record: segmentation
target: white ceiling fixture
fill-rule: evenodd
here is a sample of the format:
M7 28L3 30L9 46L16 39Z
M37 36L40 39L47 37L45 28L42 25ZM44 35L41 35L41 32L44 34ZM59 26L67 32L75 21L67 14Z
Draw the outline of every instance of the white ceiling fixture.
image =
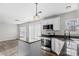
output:
M76 3L66 3L65 6L65 8L64 12L70 12L71 11L79 9L78 8L78 4Z
M39 13L42 13L42 11L38 11L38 3L35 3L36 7L35 10L36 8L35 15L33 17L34 20L39 20L40 18Z

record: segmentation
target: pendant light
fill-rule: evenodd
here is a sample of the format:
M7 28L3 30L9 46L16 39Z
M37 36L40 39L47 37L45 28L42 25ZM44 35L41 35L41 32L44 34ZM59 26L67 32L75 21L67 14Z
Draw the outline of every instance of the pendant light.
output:
M40 18L38 14L38 3L35 3L36 7L35 17L34 15L33 18L35 20L39 20Z

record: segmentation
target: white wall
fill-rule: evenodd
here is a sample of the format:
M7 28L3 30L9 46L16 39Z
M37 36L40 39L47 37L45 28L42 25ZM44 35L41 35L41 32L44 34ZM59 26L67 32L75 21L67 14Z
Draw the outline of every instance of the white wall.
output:
M13 24L1 23L0 24L0 41L10 40L18 38L18 31L17 28L18 30L17 25Z
M78 17L78 11L73 11L68 13L62 14L60 18L61 18L60 21L61 23L60 24L61 30L63 33L66 28L65 21L69 19L77 19ZM79 29L75 30L77 31L71 32L71 34L75 34L79 35Z

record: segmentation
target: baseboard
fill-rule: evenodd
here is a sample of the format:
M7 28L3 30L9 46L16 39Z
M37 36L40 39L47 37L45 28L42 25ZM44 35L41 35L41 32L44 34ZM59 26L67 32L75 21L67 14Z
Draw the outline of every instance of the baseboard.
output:
M38 40L33 42L27 42L23 40L19 40L24 42L30 44L41 41L42 40Z
M6 41L15 40L19 40L17 39L8 39L6 40L0 40L1 41Z

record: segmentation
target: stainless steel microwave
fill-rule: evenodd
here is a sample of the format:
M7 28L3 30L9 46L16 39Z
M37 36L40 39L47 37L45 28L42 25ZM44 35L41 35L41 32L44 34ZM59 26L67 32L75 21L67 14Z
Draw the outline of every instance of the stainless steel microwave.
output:
M47 25L43 25L43 30L46 29L52 29L53 31L53 24L49 24Z

